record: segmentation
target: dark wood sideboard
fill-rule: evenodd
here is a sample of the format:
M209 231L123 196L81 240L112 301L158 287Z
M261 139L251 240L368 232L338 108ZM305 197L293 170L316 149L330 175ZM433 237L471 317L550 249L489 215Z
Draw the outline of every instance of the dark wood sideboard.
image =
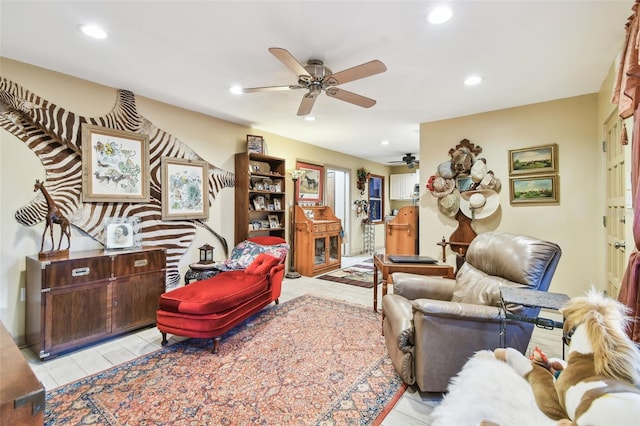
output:
M27 256L26 261L26 286L27 296L26 343L41 360L136 329L155 324L159 297L165 291L166 271L166 254L164 248L148 248L118 252L109 252L98 250L72 252L67 256L42 260L35 256Z

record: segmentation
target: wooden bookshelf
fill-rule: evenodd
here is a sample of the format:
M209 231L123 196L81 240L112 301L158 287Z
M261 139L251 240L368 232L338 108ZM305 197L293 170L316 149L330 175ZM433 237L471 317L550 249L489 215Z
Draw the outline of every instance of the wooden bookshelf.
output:
M235 157L235 245L249 237L264 235L278 236L286 239L286 231L285 212L287 207L285 185L285 163L284 159L257 153L238 153Z

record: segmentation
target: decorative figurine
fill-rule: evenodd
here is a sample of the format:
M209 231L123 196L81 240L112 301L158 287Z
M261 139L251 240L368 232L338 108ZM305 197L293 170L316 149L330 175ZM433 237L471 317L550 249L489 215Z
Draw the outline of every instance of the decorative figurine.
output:
M70 222L62 213L44 186L43 182L36 180L34 187L34 192L41 191L46 201L48 209L46 217L45 228L43 232L41 247L40 252L43 253L44 244L47 230L49 228L52 247L51 252L55 251L60 253L61 244L63 236L66 235L67 239L67 249L63 250L68 252L70 246ZM55 244L54 245L53 227L54 223L60 225L61 231L57 250L54 250Z

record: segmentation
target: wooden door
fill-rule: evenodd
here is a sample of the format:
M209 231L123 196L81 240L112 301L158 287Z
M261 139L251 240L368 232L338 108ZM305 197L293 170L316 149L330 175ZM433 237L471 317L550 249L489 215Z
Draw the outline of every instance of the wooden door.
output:
M156 312L158 308L158 303L160 295L164 292L165 284L165 276L164 272L154 272L142 274L133 275L113 281L112 316L112 321L113 333L119 332L130 329L138 328L146 325L150 325L156 322Z
M43 340L41 357L52 355L78 346L96 341L107 336L111 333L110 313L109 309L110 291L109 281L98 281L91 283L55 288L46 293L44 300L43 331L42 336Z
M607 212L605 220L606 226L607 289L608 294L612 297L616 298L619 292L621 280L625 270L628 258L625 245L627 231L626 214L627 183L630 178L626 170L625 163L627 152L626 146L621 144L621 136L624 124L614 112L604 124L604 132L606 156L606 184Z
M166 264L166 258L165 251L160 249L151 249L130 253L125 253L114 256L114 274L111 305L112 313L112 332L115 333L148 325L155 323L159 297L165 290L166 273L164 268Z

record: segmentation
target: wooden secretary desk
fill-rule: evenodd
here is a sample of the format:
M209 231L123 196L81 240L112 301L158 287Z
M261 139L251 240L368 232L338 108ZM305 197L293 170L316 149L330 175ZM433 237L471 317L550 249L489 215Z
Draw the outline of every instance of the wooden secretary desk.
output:
M331 208L327 206L293 206L296 210L295 217L295 262L295 270L304 276L314 276L341 268L341 246L342 242L341 233L342 227L340 219L336 217Z

